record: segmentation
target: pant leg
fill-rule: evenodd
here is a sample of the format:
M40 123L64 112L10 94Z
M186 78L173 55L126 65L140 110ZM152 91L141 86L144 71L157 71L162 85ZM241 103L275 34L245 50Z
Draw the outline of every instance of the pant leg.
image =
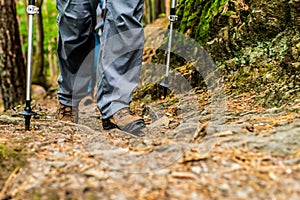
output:
M144 38L143 27L141 23L144 1L142 0L132 0L128 1L122 0L108 0L106 5L107 11L103 34L103 43L102 41L98 65L99 75L99 80L97 94L97 105L101 112L103 120L112 116L117 111L125 107L129 107L129 105L132 100L132 93L138 84L142 62L142 54L144 43Z
M58 27L58 45L57 50L60 69L60 75L58 79L58 100L63 104L70 106L76 106L79 102L88 92L88 84L93 71L94 56L93 52L95 44L94 32L94 28L96 24L96 14L97 0L56 0L57 8L59 13L57 21Z

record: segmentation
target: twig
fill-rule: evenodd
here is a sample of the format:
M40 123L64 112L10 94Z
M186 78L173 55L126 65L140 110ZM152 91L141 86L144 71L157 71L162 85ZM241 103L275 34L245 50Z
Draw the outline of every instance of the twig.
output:
M0 195L0 199L4 199L6 191L8 187L12 181L14 177L15 174L17 174L20 168L18 165L14 170L9 176L4 185L4 186L1 191Z

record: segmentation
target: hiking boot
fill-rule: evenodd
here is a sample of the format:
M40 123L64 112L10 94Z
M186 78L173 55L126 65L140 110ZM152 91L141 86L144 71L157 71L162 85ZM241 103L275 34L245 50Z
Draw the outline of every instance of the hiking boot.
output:
M110 129L117 128L121 130L132 134L137 136L141 136L143 133L142 128L143 130L146 126L144 120L140 117L132 113L129 109L130 108L123 108L115 113L113 116L107 119L102 119L102 125L104 130L108 130Z
M60 103L59 104L56 114L55 118L63 121L67 121L75 123L79 122L78 121L78 107L73 107L64 105Z

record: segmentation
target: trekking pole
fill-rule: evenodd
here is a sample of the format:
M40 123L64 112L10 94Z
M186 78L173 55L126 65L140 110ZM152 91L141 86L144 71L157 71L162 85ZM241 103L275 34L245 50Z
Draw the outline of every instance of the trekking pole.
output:
M36 113L31 110L31 104L30 106L31 100L31 83L32 63L32 52L33 24L33 17L34 15L39 13L39 8L35 6L35 0L29 0L29 2L26 10L28 15L29 20L28 21L28 45L27 64L27 68L26 87L26 103L24 111L20 112L20 115L23 115L25 118L25 129L26 131L30 130L30 122L31 116L36 115Z
M168 88L170 87L169 80L169 75L170 61L171 51L172 43L173 25L174 22L177 21L178 17L176 14L175 6L176 2L176 0L172 0L170 11L169 19L170 23L169 34L168 44L167 55L166 65L165 78L164 82L160 83L160 84L164 89L164 98L166 98Z

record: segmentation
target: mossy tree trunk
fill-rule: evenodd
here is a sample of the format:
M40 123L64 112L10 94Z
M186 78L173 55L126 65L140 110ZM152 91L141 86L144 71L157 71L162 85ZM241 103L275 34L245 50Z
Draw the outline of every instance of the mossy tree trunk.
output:
M178 31L198 41L210 54L216 62L226 81L230 90L238 92L255 92L261 96L263 105L270 106L279 106L291 100L291 98L300 98L300 0L220 0L204 1L180 0L177 13L181 20L177 23L176 27Z
M180 0L177 13L180 20L177 24L177 28L179 32L186 33L190 37L197 41L201 44L203 44L209 40L210 36L209 37L210 31L210 24L214 16L223 11L224 5L229 1L225 0L199 1L189 0Z

